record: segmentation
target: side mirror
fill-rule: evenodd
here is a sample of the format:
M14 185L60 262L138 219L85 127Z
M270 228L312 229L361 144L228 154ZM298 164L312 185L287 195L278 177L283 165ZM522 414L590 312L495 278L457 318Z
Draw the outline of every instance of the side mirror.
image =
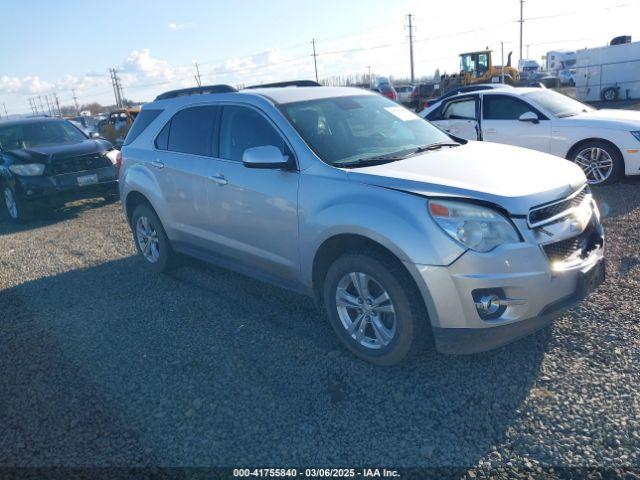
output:
M535 124L539 123L539 119L536 113L532 112L533 111L529 111L524 113L519 117L519 121L524 122L530 122Z
M271 169L286 168L289 164L289 160L288 156L283 155L280 149L271 145L266 145L246 149L243 154L242 160L244 165L249 168Z

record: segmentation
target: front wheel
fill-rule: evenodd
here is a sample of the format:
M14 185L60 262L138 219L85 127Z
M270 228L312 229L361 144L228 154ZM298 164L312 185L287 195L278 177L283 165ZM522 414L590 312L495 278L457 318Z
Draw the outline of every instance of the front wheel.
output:
M623 174L624 170L623 161L618 151L609 144L596 141L583 143L575 152L571 159L583 170L589 184L598 185L609 184L614 182Z
M169 267L173 256L173 252L161 222L157 215L149 205L141 204L134 209L131 222L135 244L139 255L143 258L147 267L157 272L165 272Z
M14 222L18 224L25 223L31 219L32 214L31 209L20 200L10 186L5 186L3 189L3 195L5 207L10 218Z
M421 297L408 273L402 267L391 260L372 252L346 254L339 258L330 266L325 279L323 293L323 301L332 326L341 342L357 356L369 362L380 365L393 365L400 362L411 353L419 351L426 346L426 333L427 320L425 310L421 303Z

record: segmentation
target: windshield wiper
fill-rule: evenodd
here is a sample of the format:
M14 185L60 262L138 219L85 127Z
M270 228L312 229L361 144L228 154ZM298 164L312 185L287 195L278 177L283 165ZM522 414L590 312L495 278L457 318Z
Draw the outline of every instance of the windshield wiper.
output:
M445 142L439 142L441 143L436 143L423 146L417 148L410 153L410 155L421 153L426 151L435 150L444 147L456 147L461 145L459 143Z
M399 156L397 155L390 156L386 154L385 156L371 157L359 159L353 161L341 163L336 163L335 166L342 168L348 168L370 166L379 165L383 164L388 163L406 158L406 155Z

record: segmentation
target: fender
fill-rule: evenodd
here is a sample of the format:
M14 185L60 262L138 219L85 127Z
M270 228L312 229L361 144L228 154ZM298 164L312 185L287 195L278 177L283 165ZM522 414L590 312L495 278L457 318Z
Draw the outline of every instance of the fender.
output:
M133 192L137 192L143 195L151 204L166 229L174 223L168 214L169 210L166 206L161 194L162 191L155 177L143 163L137 163L136 164L122 169L122 174L119 181L120 195L122 199L122 206L125 216L127 216L127 200L129 195Z

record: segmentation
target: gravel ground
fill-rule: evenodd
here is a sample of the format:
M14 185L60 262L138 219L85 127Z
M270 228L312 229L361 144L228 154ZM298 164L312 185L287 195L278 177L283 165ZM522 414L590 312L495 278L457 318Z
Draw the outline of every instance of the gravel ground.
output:
M595 294L544 331L503 348L480 355L453 357L430 353L400 367L380 368L359 361L340 347L323 316L309 299L193 260L166 276L148 273L137 258L119 203L79 202L25 227L16 227L0 219L0 465L9 466L396 466L454 466L469 469L467 477L536 477L562 467L640 466L639 392L640 380L640 244L640 180L630 180L594 191L597 199L607 210L607 281Z

